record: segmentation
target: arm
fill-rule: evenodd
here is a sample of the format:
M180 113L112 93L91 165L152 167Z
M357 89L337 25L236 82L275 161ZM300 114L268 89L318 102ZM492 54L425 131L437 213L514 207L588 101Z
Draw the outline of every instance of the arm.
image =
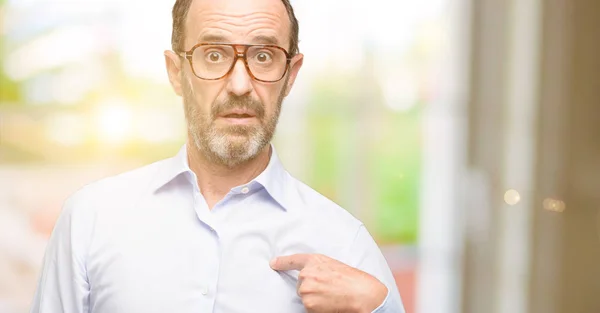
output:
M349 265L365 272L373 276L383 283L387 288L388 292L384 302L372 313L405 313L399 292L391 271L383 255L372 237L362 224L358 231L353 244L350 249L348 259Z
M92 228L91 220L84 215L82 211L76 208L76 195L66 202L54 228L47 247L37 288L31 309L31 313L52 313L56 312L73 313L89 313L89 286L85 266L86 252Z

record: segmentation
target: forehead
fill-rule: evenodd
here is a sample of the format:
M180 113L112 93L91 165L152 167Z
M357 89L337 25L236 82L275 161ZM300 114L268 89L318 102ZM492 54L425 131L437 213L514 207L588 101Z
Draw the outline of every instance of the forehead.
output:
M211 41L219 37L227 42L238 43L268 43L277 44L285 47L289 45L290 24L286 9L281 0L193 0L186 21L186 42L188 47L207 38ZM271 37L275 42L256 42L257 38L261 41Z

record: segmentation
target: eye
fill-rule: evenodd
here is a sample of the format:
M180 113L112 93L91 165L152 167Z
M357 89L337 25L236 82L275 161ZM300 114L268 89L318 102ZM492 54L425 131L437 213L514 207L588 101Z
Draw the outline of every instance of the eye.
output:
M206 58L209 62L216 63L220 62L223 58L223 55L217 51L207 52Z
M266 63L270 62L272 58L270 54L267 52L259 52L255 57L256 60L260 63Z

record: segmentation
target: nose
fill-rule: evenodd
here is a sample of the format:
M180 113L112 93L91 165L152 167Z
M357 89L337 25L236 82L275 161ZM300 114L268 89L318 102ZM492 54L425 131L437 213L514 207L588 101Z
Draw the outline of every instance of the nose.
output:
M227 87L227 91L232 94L239 96L245 95L249 93L253 90L252 79L248 72L242 59L238 59L235 64L228 78Z

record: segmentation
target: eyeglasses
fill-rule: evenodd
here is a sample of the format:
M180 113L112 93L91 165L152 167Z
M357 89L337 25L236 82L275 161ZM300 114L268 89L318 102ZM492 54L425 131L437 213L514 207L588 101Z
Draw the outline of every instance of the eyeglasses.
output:
M188 60L195 76L201 79L208 80L218 80L228 75L233 69L238 59L243 59L246 68L250 76L257 81L266 82L276 82L282 79L285 75L291 61L291 56L284 48L273 45L254 45L238 44L216 43L201 43L196 45L188 51L179 53ZM239 52L238 47L244 48Z

